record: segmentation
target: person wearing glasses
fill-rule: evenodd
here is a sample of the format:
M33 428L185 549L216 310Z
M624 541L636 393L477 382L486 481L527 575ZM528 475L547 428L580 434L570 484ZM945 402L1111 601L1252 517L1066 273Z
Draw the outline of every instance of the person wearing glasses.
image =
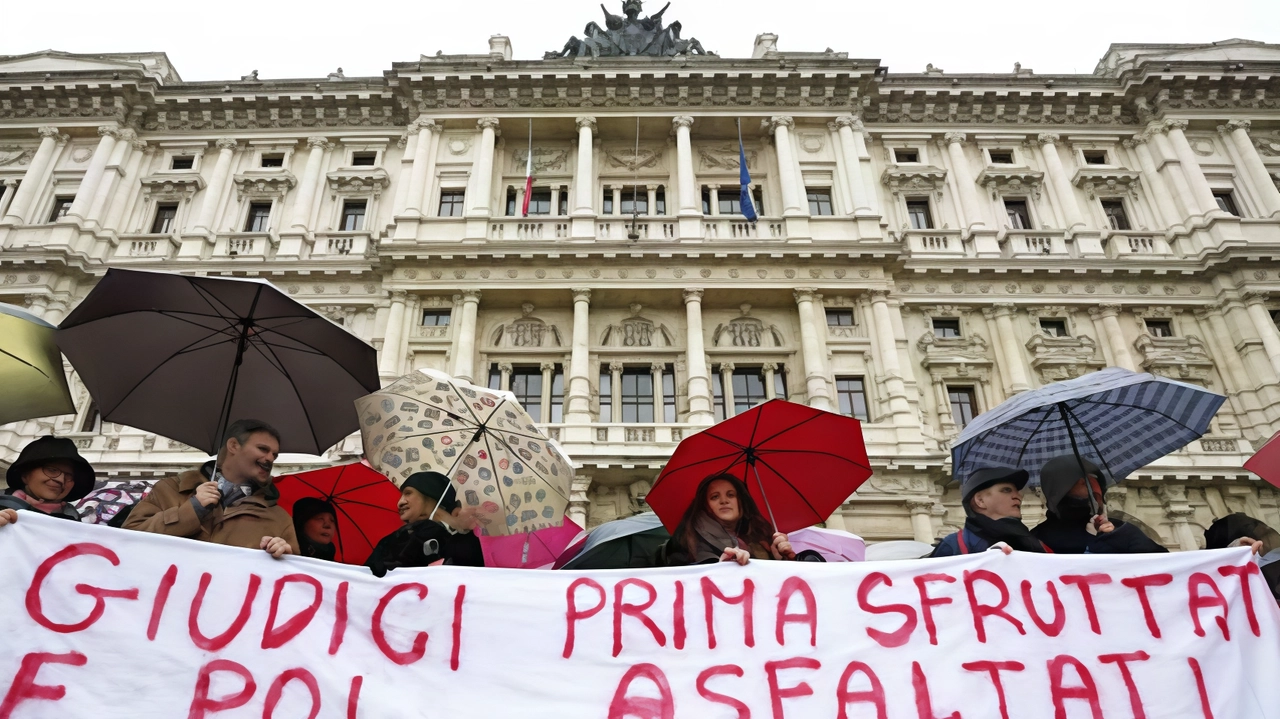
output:
M95 486L95 473L91 465L78 454L74 442L69 439L46 436L32 441L25 447L6 473L8 489L0 495L0 527L18 521L18 510L33 511L60 518L79 521L80 517L72 504L87 495Z

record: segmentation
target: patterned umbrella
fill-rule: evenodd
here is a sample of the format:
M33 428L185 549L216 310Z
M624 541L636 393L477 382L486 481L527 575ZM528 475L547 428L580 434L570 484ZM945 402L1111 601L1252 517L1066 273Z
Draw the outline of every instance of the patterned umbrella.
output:
M1041 465L1053 457L1074 454L1104 468L1107 482L1113 484L1126 475L1202 436L1225 398L1200 387L1113 367L1020 394L974 419L957 438L952 450L953 476L961 479L977 468L987 466L1019 467L1030 472L1032 485L1038 484Z
M562 524L574 471L568 459L555 443L545 436L512 394L479 388L434 371L422 370L400 378L390 386L356 401L365 452L372 465L399 485L412 474L422 471L438 471L450 477L465 506L478 508L484 533L493 536L531 532Z

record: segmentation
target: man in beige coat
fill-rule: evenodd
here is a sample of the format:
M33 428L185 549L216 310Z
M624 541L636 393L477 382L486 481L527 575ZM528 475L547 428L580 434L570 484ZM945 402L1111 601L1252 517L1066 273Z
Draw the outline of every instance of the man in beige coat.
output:
M214 462L160 481L142 501L135 506L124 526L129 529L189 538L223 545L265 550L276 558L300 551L294 526L288 513L277 505L278 492L272 482L271 469L279 453L279 432L268 424L255 420L238 420L228 428L217 462L218 476L213 477Z

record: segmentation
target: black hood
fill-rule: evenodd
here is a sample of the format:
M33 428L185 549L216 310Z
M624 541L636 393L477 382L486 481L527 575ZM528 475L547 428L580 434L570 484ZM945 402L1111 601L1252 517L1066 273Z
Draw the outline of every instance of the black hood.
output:
M1040 486L1045 498L1046 510L1056 513L1062 501L1077 482L1083 478L1080 470L1081 462L1088 473L1098 477L1100 487L1104 495L1107 488L1106 479L1096 465L1087 459L1079 459L1074 455L1063 455L1051 459L1043 465L1040 475Z
M1216 549L1225 548L1238 539L1245 537L1265 542L1270 550L1280 546L1280 538L1276 531L1261 521L1242 513L1233 513L1216 520L1204 532L1206 543L1206 549Z

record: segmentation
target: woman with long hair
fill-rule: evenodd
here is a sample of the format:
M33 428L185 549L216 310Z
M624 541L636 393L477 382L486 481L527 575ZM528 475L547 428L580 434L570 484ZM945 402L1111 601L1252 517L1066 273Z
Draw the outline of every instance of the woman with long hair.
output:
M682 517L668 545L666 564L673 566L733 561L745 566L751 558L761 559L794 560L796 556L785 534L777 531L762 514L742 481L728 473L707 477L699 484L693 501Z

